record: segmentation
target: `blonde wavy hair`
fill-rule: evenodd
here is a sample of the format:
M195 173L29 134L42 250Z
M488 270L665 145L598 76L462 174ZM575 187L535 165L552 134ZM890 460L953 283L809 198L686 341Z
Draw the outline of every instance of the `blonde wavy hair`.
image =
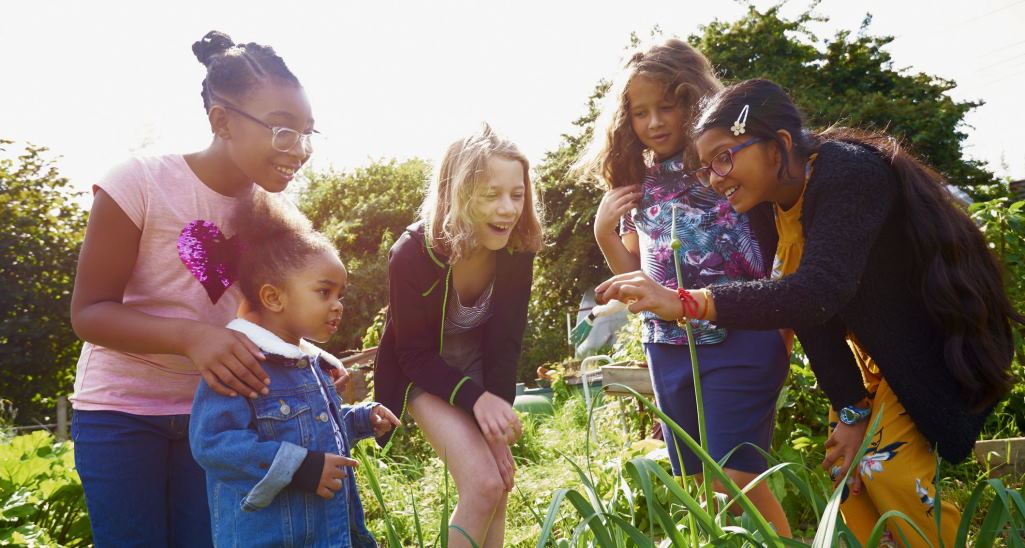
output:
M523 210L511 232L508 246L516 251L538 252L543 244L541 218L530 177L529 161L514 143L497 135L488 124L484 123L479 131L450 145L428 190L420 210L429 244L448 256L451 263L456 263L470 253L478 244L473 226L478 214L473 200L482 195L489 177L488 163L491 158L499 158L519 162L523 168L525 193Z
M707 57L694 47L679 39L670 39L644 50L638 49L628 54L624 65L607 92L602 110L595 124L592 139L583 153L571 169L571 175L581 179L601 181L608 188L640 183L646 166L651 164L654 154L643 145L632 129L628 96L629 83L636 77L645 77L663 85L667 96L673 97L684 113L684 131L688 131L698 112L698 104L702 98L717 92L723 87ZM684 147L684 165L695 166L697 159L689 138Z

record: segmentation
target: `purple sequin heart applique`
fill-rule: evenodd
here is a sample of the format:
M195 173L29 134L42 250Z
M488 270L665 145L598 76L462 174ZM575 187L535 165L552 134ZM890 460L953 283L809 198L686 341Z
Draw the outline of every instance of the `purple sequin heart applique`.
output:
M214 305L234 282L237 278L240 247L238 239L234 237L225 239L219 228L212 221L196 220L185 226L180 233L177 244L178 254L183 263L204 288Z

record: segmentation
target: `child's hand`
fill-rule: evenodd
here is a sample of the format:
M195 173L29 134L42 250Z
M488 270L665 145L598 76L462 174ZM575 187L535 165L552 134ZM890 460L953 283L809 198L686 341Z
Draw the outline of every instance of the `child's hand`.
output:
M594 231L597 238L601 238L616 234L620 219L630 210L636 207L638 202L642 195L639 185L630 185L620 187L607 191L600 202L595 218Z
M501 443L510 444L515 442L522 434L522 427L518 417L510 404L503 399L489 392L484 392L473 405L473 413L488 443Z
M511 492L514 485L515 464L511 452L509 445L502 443L488 443L489 447L496 462L505 487L506 492Z
M399 426L400 422L396 416L386 407L382 405L378 405L372 409L370 420L375 437L379 437L390 431L393 426Z
M342 467L358 467L358 461L350 458L334 454L326 453L324 456L324 465L320 481L316 491L317 495L326 499L330 499L334 497L334 491L340 490L344 485L343 481L347 474L346 470Z
M187 332L187 338L185 344L185 354L196 366L200 373L211 389L226 396L233 397L240 393L252 398L268 392L267 386L271 381L258 362L266 357L245 334L229 329L196 322L195 326Z
M351 376L344 367L335 368L333 367L327 370L332 379L336 393L340 396L342 396L345 385L349 382Z
M595 288L596 300L600 305L614 299L629 303L628 312L635 314L641 311L649 311L654 313L664 320L673 321L683 316L683 308L677 290L665 287L655 281L643 271L638 271L620 274L605 281ZM699 300L699 306L704 306L704 297L700 293L694 298ZM707 312L705 318L714 320L712 312ZM709 303L708 307L711 311L714 303Z

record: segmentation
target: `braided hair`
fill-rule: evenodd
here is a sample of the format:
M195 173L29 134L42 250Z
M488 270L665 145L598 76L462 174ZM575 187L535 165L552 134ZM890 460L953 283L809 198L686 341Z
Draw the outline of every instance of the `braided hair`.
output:
M241 98L249 91L258 85L269 80L274 80L302 87L297 78L289 69L282 58L269 46L255 43L235 44L227 34L215 30L207 33L203 38L192 45L192 50L196 57L207 69L207 74L202 83L202 96L204 108L208 111L211 107L213 94L234 98Z

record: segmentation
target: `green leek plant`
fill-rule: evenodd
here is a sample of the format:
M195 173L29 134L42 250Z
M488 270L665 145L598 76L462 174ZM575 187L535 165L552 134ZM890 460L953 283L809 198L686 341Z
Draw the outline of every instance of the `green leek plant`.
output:
M615 403L592 407L586 417L573 424L583 442L584 454L572 458L563 438L550 440L546 453L558 455L556 459L542 459L532 463L519 461L518 479L532 466L545 477L562 477L558 481L526 488L521 480L509 499L523 502L520 516L509 515L509 523L526 521L514 540L507 537L509 546L555 547L743 547L748 546L877 548L886 525L900 522L905 541L924 536L905 514L890 511L881 517L871 537L862 545L841 520L839 509L846 477L835 487L818 465L782 461L773 453L765 453L769 468L742 490L722 471L727 455L717 463L696 441L659 410L653 402L633 392L645 409L664 421L681 442L701 459L709 481L719 480L726 493L716 495L717 506L701 502L702 491L692 484L681 484L659 461L633 453L620 460L623 451L618 429L596 428L598 433L616 440L592 439L587 426L602 417L606 425L614 421ZM372 444L362 443L353 452L362 464L356 471L381 508L374 527L382 545L394 548L413 546L447 546L448 523L455 496L450 491L444 463L429 466L446 477L435 477L428 485L410 488L409 471L393 456L383 458ZM980 480L968 497L953 547L1025 547L1025 501L1019 491L1009 488L999 479ZM815 516L815 539L809 540L781 538L745 496L750 487L777 477L792 491L796 491ZM415 496L425 497L430 489L443 494L441 500L431 506L438 528L425 524ZM883 411L874 416L855 462L859 461L881 421ZM585 407L578 395L564 405ZM736 506L744 512L739 518L729 512ZM560 408L557 413L567 417L574 412ZM531 526L535 532L525 535L522 528ZM568 471L571 475L555 474L556 468ZM568 427L567 422L559 422L559 429ZM855 466L847 474L858 473Z
M700 444L702 451L707 454L708 450L707 436L699 368L696 352L696 345L693 338L693 331L690 319L686 318L686 310L684 310L684 323L686 331L691 363L698 420ZM678 288L684 288L679 255L682 244L676 233L676 204L672 204L671 213L671 246ZM707 466L703 461L702 472L706 504L711 504L712 496L712 489Z

